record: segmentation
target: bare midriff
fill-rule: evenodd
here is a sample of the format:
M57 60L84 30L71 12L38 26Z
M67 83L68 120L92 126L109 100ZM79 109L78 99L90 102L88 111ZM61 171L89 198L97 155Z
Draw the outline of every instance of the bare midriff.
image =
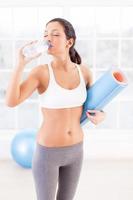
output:
M37 142L42 145L49 147L56 147L63 146L67 146L82 142L83 140L83 131L80 124L80 119L82 112L82 106L78 106L80 107L68 108L62 108L56 109L42 108L43 121L41 126L38 132L37 137Z

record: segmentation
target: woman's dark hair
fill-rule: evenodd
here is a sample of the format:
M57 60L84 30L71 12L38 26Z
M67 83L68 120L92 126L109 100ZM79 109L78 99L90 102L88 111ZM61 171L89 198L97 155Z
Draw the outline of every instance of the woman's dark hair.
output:
M71 23L66 20L62 18L55 18L51 20L45 25L47 25L51 22L58 22L63 26L65 34L67 39L73 38L73 42L74 41L72 46L70 47L69 52L70 58L72 62L79 64L81 64L81 58L80 56L74 47L76 39L76 36L75 31Z

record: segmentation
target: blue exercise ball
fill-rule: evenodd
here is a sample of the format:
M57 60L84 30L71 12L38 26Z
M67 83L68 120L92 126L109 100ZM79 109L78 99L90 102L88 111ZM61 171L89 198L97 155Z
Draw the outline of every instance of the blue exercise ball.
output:
M31 168L32 166L32 159L35 147L35 143L36 131L32 130L24 130L16 134L12 141L11 146L11 153L13 158L16 162L17 163L23 167L26 168Z

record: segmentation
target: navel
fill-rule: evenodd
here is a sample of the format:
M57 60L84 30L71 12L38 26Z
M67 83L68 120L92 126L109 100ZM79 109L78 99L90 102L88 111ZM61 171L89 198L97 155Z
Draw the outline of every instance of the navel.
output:
M66 132L70 135L73 133L70 131Z

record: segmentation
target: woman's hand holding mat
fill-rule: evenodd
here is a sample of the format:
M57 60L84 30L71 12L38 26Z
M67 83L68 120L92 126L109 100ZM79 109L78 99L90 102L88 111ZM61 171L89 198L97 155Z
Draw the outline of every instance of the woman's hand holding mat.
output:
M100 77L87 91L87 97L85 102L83 106L83 110L82 115L80 121L81 125L84 125L88 120L89 118L92 122L96 123L99 123L100 119L97 112L103 109L105 105L106 105L118 94L125 88L128 84L127 80L123 72L118 69L114 70L112 69L110 70L109 70ZM97 117L90 115L92 116L86 114L87 110L97 110L96 114L97 116ZM95 117L95 121L94 119ZM102 117L101 118L102 120Z

